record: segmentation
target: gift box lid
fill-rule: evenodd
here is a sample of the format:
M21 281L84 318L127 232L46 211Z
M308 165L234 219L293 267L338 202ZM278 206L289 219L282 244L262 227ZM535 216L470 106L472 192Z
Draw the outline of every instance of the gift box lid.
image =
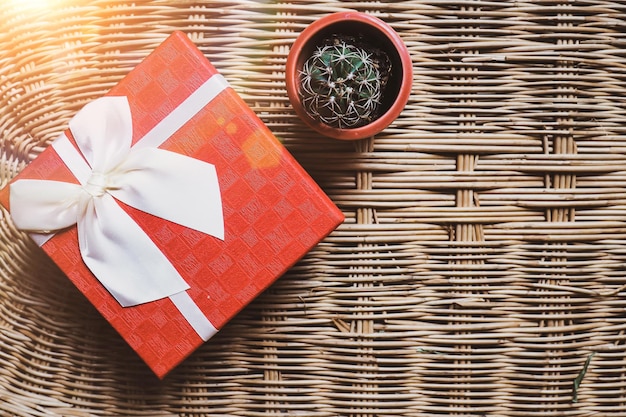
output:
M104 100L77 114L75 122L0 192L0 203L10 210L18 203L25 208L11 214L15 219L32 208L23 202L57 188L78 195L76 203L84 211L93 209L96 214L84 216L68 227L45 229L53 233L31 235L43 249L158 376L162 378L223 326L244 307L291 267L344 220L342 213L189 39L182 32L174 32L109 92ZM140 291L138 304L124 307L115 287L125 285L122 275L152 267L161 261L173 269L186 289L152 301L145 301ZM115 135L116 123L101 121L98 115L100 103L112 112L110 119L125 118L131 149L124 163L141 165L140 175L123 174L122 186L111 186L96 168L103 153L117 152L108 135ZM131 244L125 235L95 255L85 253L99 249L100 239L109 245L108 227L119 230L128 226L144 244ZM207 229L195 228L161 215L161 205L177 212L178 217L198 216L198 223L208 224ZM154 212L142 207L143 194L160 201ZM149 165L154 152L156 161L174 161L163 173L151 169L161 163ZM119 193L116 188L128 188L139 196L125 201L126 191ZM97 212L104 197L112 214ZM95 237L91 228L94 223L103 229L101 238ZM38 200L37 210L48 210L47 204ZM171 178L185 179L178 187ZM94 145L80 145L93 139ZM147 292L151 292L150 276L148 280ZM90 172L81 178L83 168Z

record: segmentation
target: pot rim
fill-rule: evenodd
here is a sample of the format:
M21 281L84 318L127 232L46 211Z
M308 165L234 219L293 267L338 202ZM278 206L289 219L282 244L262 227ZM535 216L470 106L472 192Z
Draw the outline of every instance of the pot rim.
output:
M412 85L412 63L409 51L399 35L389 24L372 15L354 11L332 13L323 17L306 27L294 42L288 56L286 66L286 84L288 96L292 106L298 115L307 125L323 135L337 139L350 140L357 140L373 136L387 127L397 118L404 108L410 96ZM297 64L304 47L321 31L327 27L341 21L350 21L369 25L386 38L396 50L400 59L402 74L398 95L394 102L385 112L372 122L360 127L345 129L328 126L311 118L301 105L298 93L298 71Z

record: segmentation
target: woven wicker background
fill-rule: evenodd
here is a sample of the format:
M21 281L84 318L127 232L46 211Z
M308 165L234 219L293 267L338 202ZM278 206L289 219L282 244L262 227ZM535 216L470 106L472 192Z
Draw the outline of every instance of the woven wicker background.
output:
M375 2L246 1L0 0L0 179L3 186L61 132L77 109L107 91L175 28L186 32L347 215L347 221L217 335L160 383L84 298L25 235L15 230L5 211L0 216L0 416L433 416L626 416L626 2L594 0L480 1L430 0ZM324 14L345 9L367 11L390 23L404 38L414 62L414 88L406 110L392 126L373 139L342 143L317 136L297 119L285 95L284 64L291 44L304 27Z

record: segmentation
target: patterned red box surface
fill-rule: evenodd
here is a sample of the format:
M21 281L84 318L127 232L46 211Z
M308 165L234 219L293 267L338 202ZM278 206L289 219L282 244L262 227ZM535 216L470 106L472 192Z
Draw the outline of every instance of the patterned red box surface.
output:
M215 327L219 329L256 296L265 289L343 221L343 215L285 149L261 121L231 88L226 88L160 147L212 163L217 169L223 205L225 236L223 241L163 220L127 206L122 207L137 222L175 266L192 288L187 292ZM57 234L42 247L67 275L159 377L165 375L204 342L167 298L133 307L122 308L96 279L82 261L78 248L76 227ZM139 139L217 71L183 33L175 32L106 95L128 96L133 120L133 141ZM15 178L47 179L72 181L72 176L53 148L49 147ZM3 190L2 203L8 207L8 187Z

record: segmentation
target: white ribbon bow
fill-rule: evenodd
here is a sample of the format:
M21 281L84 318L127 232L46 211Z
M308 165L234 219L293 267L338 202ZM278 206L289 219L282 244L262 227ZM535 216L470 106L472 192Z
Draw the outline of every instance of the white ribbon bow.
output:
M78 151L65 135L61 135L52 145L80 184L56 181L23 179L15 181L10 187L10 204L12 217L18 228L34 232L54 232L77 225L80 252L85 263L95 276L122 306L127 307L161 299L187 290L189 286L171 263L150 238L120 206L116 200L161 218L224 240L224 229L221 199L216 171L213 165L190 157L155 147L150 141L139 141L132 147L132 119L129 105L126 97L104 97L87 104L70 122L69 127L78 146ZM192 115L187 115L176 123L181 126Z

